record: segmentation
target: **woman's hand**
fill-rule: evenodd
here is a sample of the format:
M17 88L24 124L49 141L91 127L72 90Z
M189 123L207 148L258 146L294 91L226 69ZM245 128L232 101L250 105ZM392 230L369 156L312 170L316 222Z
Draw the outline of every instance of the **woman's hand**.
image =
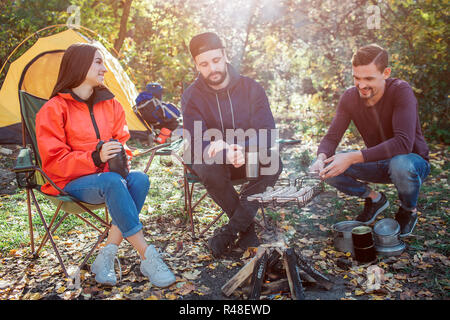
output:
M114 157L117 153L121 152L121 150L122 146L120 142L114 141L108 141L103 144L100 151L100 158L103 163L105 163L110 159Z
M127 159L127 163L128 171L131 171L131 156L127 154L126 153Z

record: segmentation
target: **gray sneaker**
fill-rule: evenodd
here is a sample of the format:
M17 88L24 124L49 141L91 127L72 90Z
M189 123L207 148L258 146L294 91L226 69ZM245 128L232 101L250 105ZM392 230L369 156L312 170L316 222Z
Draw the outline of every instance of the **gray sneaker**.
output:
M145 253L145 257L146 259L142 261L140 267L140 271L146 276L147 276L152 284L159 287L168 287L176 281L175 275L171 272L167 266L163 261L160 255L156 249L153 245L149 245Z
M114 268L114 260L118 260L120 270L120 262L116 256L118 248L118 246L114 244L109 244L101 249L91 267L91 272L96 274L95 279L98 283L110 285L114 285L117 283L117 279Z

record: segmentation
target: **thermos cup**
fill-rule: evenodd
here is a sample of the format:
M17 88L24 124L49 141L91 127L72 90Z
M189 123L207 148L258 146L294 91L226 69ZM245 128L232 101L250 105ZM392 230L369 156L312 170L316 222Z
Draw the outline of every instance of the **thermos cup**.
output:
M258 152L248 152L245 154L246 174L246 178L249 180L256 180L259 176L259 169Z
M108 160L108 163L110 171L118 173L125 179L127 176L129 172L127 163L128 159L124 148L122 144L121 147L121 151L118 153L112 158ZM115 139L114 139L110 139L110 141L119 141Z

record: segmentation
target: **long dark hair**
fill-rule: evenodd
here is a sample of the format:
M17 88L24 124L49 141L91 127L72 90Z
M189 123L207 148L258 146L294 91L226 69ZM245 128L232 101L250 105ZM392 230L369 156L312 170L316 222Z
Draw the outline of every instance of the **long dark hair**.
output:
M53 97L63 90L76 87L83 83L92 64L96 51L100 49L93 44L85 43L76 43L68 47L63 55L56 84L51 95Z

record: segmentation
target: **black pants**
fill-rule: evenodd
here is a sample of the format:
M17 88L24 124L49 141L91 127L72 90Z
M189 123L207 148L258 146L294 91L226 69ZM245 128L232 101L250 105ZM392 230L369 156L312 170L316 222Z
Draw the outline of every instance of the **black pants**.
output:
M228 164L194 164L192 168L201 180L210 196L222 209L230 219L229 226L234 234L235 233L246 231L253 221L260 204L256 201L248 201L247 196L264 192L268 186L273 186L276 182L283 169L281 159L279 159L279 167L277 172L272 175L259 175L258 179L249 181L241 192L240 196L233 187L232 180L244 179L246 177L245 172L245 165L238 168Z

